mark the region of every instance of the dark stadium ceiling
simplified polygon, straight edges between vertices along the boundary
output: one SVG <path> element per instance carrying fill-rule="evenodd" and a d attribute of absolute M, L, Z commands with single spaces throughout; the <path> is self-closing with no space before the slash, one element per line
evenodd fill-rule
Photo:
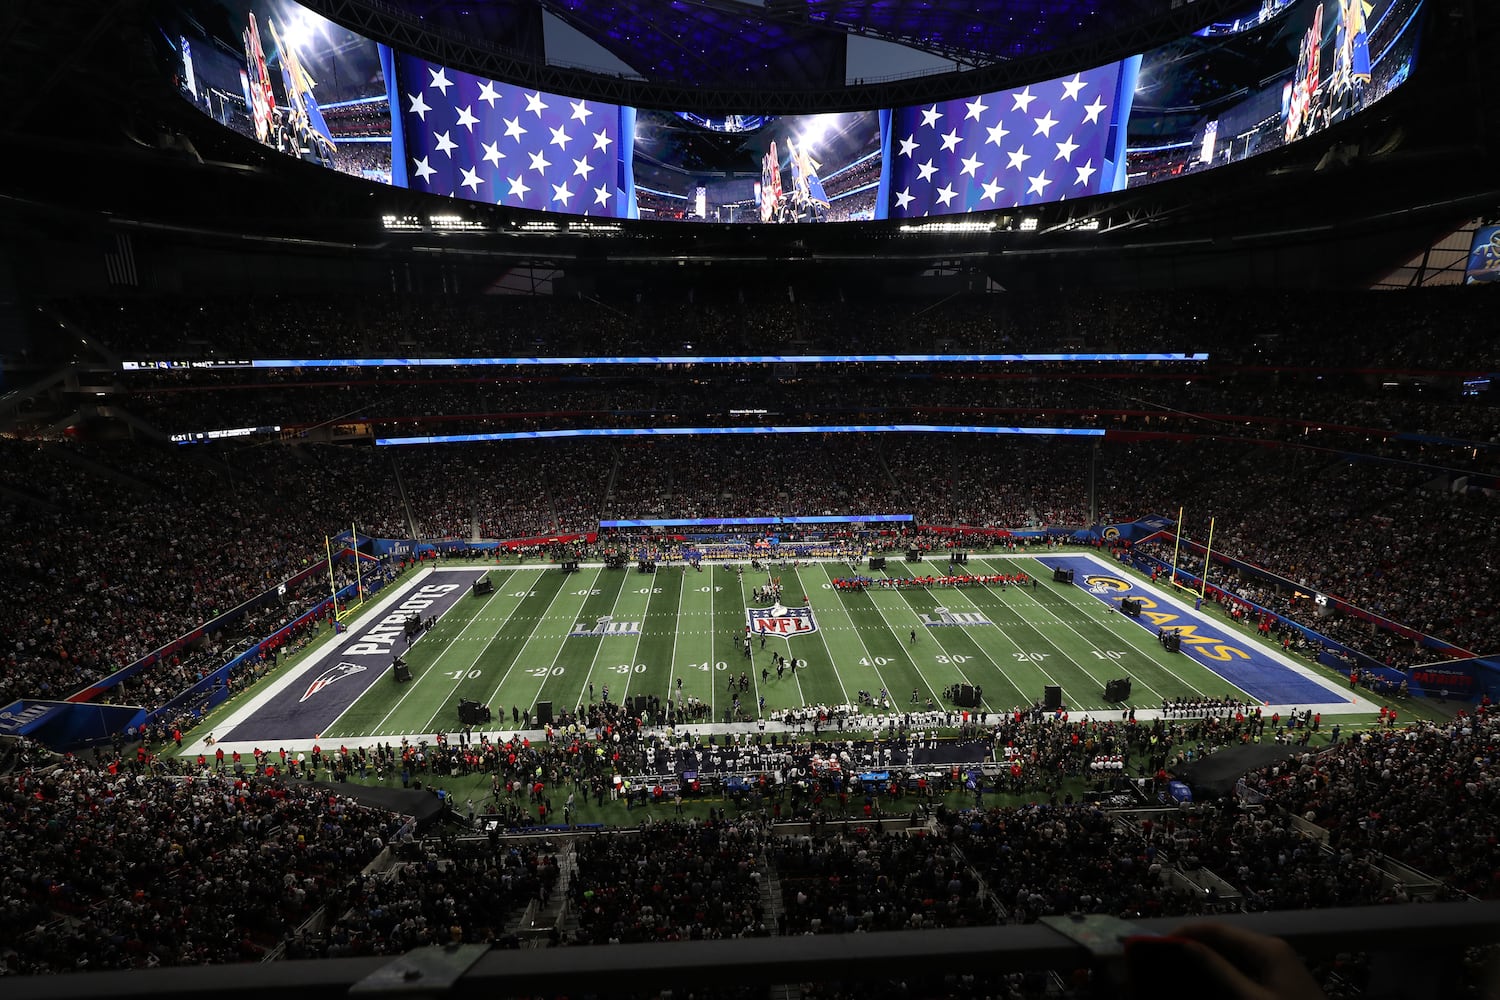
<path fill-rule="evenodd" d="M 646 80 L 717 86 L 760 81 L 777 88 L 835 87 L 844 85 L 847 38 L 853 34 L 897 43 L 972 67 L 1037 54 L 1096 38 L 1184 5 L 1181 0 L 859 0 L 766 0 L 765 4 L 730 0 L 394 0 L 394 4 L 437 29 L 485 39 L 516 53 L 542 56 L 542 11 L 574 27 Z"/>
<path fill-rule="evenodd" d="M 1262 161 L 1098 199 L 1043 206 L 1032 219 L 996 216 L 994 233 L 903 232 L 892 226 L 783 227 L 791 230 L 634 224 L 620 237 L 581 236 L 515 210 L 466 204 L 458 213 L 480 225 L 481 233 L 382 233 L 381 217 L 453 214 L 453 205 L 404 190 L 380 188 L 287 159 L 220 127 L 177 97 L 149 43 L 150 0 L 52 0 L 0 5 L 0 83 L 13 98 L 0 118 L 0 141 L 15 153 L 0 190 L 0 222 L 89 247 L 121 228 L 158 234 L 160 248 L 257 244 L 277 253 L 378 254 L 389 260 L 521 260 L 570 269 L 730 264 L 740 260 L 803 268 L 847 260 L 914 273 L 960 257 L 1018 287 L 1022 281 L 1060 286 L 1108 283 L 1107 270 L 1144 285 L 1264 280 L 1338 283 L 1333 274 L 1384 273 L 1461 220 L 1500 209 L 1500 173 L 1495 170 L 1500 104 L 1452 96 L 1482 93 L 1482 54 L 1500 45 L 1500 4 L 1470 0 L 1436 0 L 1426 37 L 1427 57 L 1412 86 L 1359 119 Z M 962 88 L 993 72 L 1034 74 L 1030 59 L 975 70 L 945 84 Z M 466 7 L 450 0 L 402 0 L 459 16 Z M 1256 68 L 1228 63 L 1222 83 L 1230 87 Z M 824 101 L 860 97 L 856 89 L 823 92 Z M 505 4 L 480 4 L 502 23 Z M 1203 0 L 1188 10 L 1206 14 L 1218 0 Z M 1075 59 L 1076 48 L 1039 58 Z M 708 86 L 677 88 L 710 95 Z"/>

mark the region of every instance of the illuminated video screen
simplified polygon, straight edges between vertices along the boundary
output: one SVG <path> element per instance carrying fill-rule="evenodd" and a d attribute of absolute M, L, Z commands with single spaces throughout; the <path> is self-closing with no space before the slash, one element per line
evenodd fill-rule
<path fill-rule="evenodd" d="M 512 86 L 404 54 L 396 56 L 400 128 L 405 140 L 405 155 L 395 168 L 395 183 L 425 193 L 541 211 L 632 219 L 634 198 L 628 178 L 629 144 L 621 139 L 632 134 L 633 109 Z"/>
<path fill-rule="evenodd" d="M 1241 18 L 1158 48 L 1143 55 L 1129 126 L 1127 186 L 1134 187 L 1229 164 L 1279 148 L 1323 130 L 1367 108 L 1406 81 L 1413 67 L 1421 28 L 1422 0 L 1276 0 Z"/>
<path fill-rule="evenodd" d="M 927 105 L 812 115 L 705 115 L 684 111 L 642 109 L 529 90 L 400 53 L 339 27 L 289 0 L 178 0 L 159 21 L 180 93 L 219 123 L 299 159 L 428 194 L 537 211 L 624 219 L 761 225 L 911 219 L 1015 208 L 1110 193 L 1234 163 L 1316 134 L 1367 108 L 1400 86 L 1413 71 L 1423 20 L 1424 0 L 1266 0 L 1150 52 L 1047 80 Z"/>
<path fill-rule="evenodd" d="M 1131 59 L 1025 86 L 966 98 L 897 109 L 892 113 L 889 137 L 890 163 L 885 186 L 890 218 L 912 218 L 1006 208 L 1087 196 L 1119 189 L 1123 175 L 1123 132 L 1115 126 L 1129 113 L 1138 59 Z"/>
<path fill-rule="evenodd" d="M 730 116 L 711 118 L 681 112 L 641 111 L 636 116 L 632 165 L 639 219 L 763 224 L 871 220 L 877 218 L 882 161 L 882 126 L 879 112 L 865 112 L 795 116 Z"/>
<path fill-rule="evenodd" d="M 1475 283 L 1500 281 L 1500 226 L 1483 226 L 1477 230 L 1473 239 L 1466 268 L 1465 283 L 1471 284 Z"/>
<path fill-rule="evenodd" d="M 189 0 L 169 9 L 159 21 L 160 36 L 173 52 L 174 76 L 179 93 L 215 121 L 284 154 L 368 180 L 391 184 L 392 123 L 382 46 L 288 0 Z"/>

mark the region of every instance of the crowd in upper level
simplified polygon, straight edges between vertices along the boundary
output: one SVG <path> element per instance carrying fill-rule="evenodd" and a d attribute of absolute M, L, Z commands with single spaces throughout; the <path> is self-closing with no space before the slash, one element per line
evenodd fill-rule
<path fill-rule="evenodd" d="M 1329 616 L 1305 595 L 1329 593 L 1371 613 L 1477 652 L 1500 647 L 1500 620 L 1490 586 L 1500 564 L 1492 495 L 1404 464 L 1349 461 L 1337 454 L 1221 441 L 1090 442 L 921 435 L 752 435 L 718 439 L 529 442 L 388 449 L 264 446 L 165 448 L 119 442 L 34 443 L 0 438 L 0 502 L 15 529 L 0 543 L 13 570 L 0 584 L 6 640 L 0 697 L 68 695 L 322 559 L 324 538 L 353 524 L 375 537 L 532 538 L 592 532 L 602 518 L 912 513 L 916 522 L 1017 529 L 1076 528 L 1186 510 L 1185 533 L 1196 542 L 1176 553 L 1180 569 L 1200 572 L 1209 516 L 1214 518 L 1213 552 L 1264 567 L 1292 584 L 1278 587 L 1215 563 L 1210 582 L 1396 667 L 1441 657 L 1394 633 L 1348 615 Z M 139 698 L 153 704 L 211 666 L 222 641 L 208 635 L 203 646 L 166 662 Z M 321 595 L 311 583 L 262 622 L 268 632 Z M 1173 557 L 1168 544 L 1147 549 L 1164 560 Z M 875 543 L 900 547 L 910 539 L 887 537 Z"/>
<path fill-rule="evenodd" d="M 936 303 L 841 295 L 833 288 L 783 296 L 766 293 L 612 301 L 401 297 L 77 300 L 49 308 L 121 356 L 586 355 L 843 351 L 1209 351 L 1210 363 L 854 367 L 847 365 L 606 369 L 444 369 L 271 371 L 122 373 L 105 402 L 167 432 L 282 424 L 311 441 L 330 428 L 364 424 L 387 436 L 458 431 L 740 423 L 979 423 L 1104 428 L 1105 442 L 959 435 L 795 435 L 511 442 L 501 446 L 377 448 L 280 447 L 273 436 L 238 447 L 162 448 L 97 440 L 122 426 L 100 417 L 82 424 L 85 439 L 45 445 L 0 438 L 0 510 L 16 527 L 1 544 L 14 570 L 0 585 L 5 644 L 0 696 L 68 694 L 316 561 L 322 538 L 350 523 L 385 537 L 529 538 L 591 532 L 602 518 L 911 513 L 919 523 L 1010 529 L 1071 528 L 1186 510 L 1194 547 L 1178 553 L 1182 569 L 1201 571 L 1208 517 L 1215 518 L 1214 552 L 1268 568 L 1304 592 L 1324 593 L 1474 652 L 1500 648 L 1493 499 L 1500 420 L 1488 397 L 1462 395 L 1463 378 L 1489 370 L 1488 327 L 1471 291 L 1389 295 L 1183 295 L 958 297 Z M 1359 618 L 1327 614 L 1252 576 L 1216 567 L 1226 588 L 1397 667 L 1437 656 Z M 141 700 L 152 703 L 212 664 L 223 643 L 214 638 L 141 680 Z M 1359 338 L 1357 355 L 1315 327 L 1331 311 Z"/>
<path fill-rule="evenodd" d="M 193 297 L 69 300 L 50 308 L 124 357 L 596 356 L 706 354 L 1177 351 L 1203 350 L 1233 363 L 1313 366 L 1487 370 L 1485 312 L 1472 291 L 1436 290 L 1395 295 L 1348 292 L 1226 292 L 1017 294 L 954 296 L 940 301 L 873 294 L 870 288 L 807 283 L 804 287 L 678 290 L 671 297 L 643 292 L 613 298 L 360 296 Z M 1341 338 L 1324 335 L 1331 316 L 1358 341 L 1355 355 Z M 1421 345 L 1419 364 L 1413 364 L 1412 345 Z"/>

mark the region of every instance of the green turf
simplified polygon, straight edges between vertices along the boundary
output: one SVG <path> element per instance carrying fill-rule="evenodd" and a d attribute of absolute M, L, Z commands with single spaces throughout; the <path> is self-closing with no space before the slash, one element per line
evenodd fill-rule
<path fill-rule="evenodd" d="M 1167 654 L 1145 631 L 1078 589 L 1042 583 L 1039 587 L 833 591 L 831 580 L 845 570 L 840 564 L 812 564 L 772 570 L 781 580 L 787 605 L 810 597 L 820 628 L 812 635 L 756 641 L 748 660 L 739 648 L 752 589 L 765 582 L 765 573 L 716 564 L 699 571 L 673 566 L 651 573 L 587 568 L 575 575 L 535 566 L 494 568 L 494 594 L 461 600 L 407 655 L 415 681 L 398 689 L 379 684 L 334 723 L 324 736 L 420 736 L 450 727 L 459 697 L 486 702 L 512 726 L 512 706 L 523 711 L 547 700 L 558 710 L 599 699 L 607 685 L 612 702 L 639 693 L 665 698 L 679 690 L 710 705 L 712 721 L 722 721 L 732 698 L 728 681 L 747 673 L 751 684 L 740 697 L 746 716 L 755 719 L 762 696 L 766 713 L 810 704 L 852 704 L 860 691 L 887 691 L 898 710 L 910 707 L 914 689 L 919 704 L 946 705 L 940 693 L 951 684 L 980 685 L 987 711 L 1004 711 L 1040 700 L 1045 684 L 1060 684 L 1074 712 L 1119 713 L 1122 707 L 1104 705 L 1101 692 L 1107 679 L 1128 674 L 1135 680 L 1133 706 L 1150 708 L 1176 696 L 1240 696 L 1229 684 L 1189 657 Z M 1024 571 L 1044 578 L 1045 568 L 1034 559 L 971 559 L 972 573 Z M 995 625 L 927 628 L 919 616 L 938 609 L 986 616 Z M 606 615 L 614 622 L 640 622 L 640 634 L 568 637 L 577 622 L 589 627 Z M 761 677 L 773 650 L 806 663 L 795 675 Z"/>

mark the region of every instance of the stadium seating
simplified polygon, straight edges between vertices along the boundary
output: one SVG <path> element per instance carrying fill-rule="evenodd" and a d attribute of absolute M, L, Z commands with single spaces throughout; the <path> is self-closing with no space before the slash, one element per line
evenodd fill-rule
<path fill-rule="evenodd" d="M 827 823 L 834 799 L 801 798 L 815 835 L 777 828 L 762 812 L 705 820 L 658 820 L 633 830 L 590 834 L 575 842 L 563 945 L 1030 922 L 1052 914 L 1171 915 L 1401 902 L 1422 890 L 1426 898 L 1499 897 L 1497 848 L 1484 827 L 1493 810 L 1494 776 L 1486 748 L 1500 733 L 1495 714 L 1483 708 L 1450 722 L 1377 731 L 1247 777 L 1258 805 L 1222 800 L 1180 811 L 1110 814 L 1098 805 L 1051 801 L 955 812 L 916 793 L 880 797 L 883 810 L 935 821 L 909 833 Z M 515 920 L 527 904 L 548 905 L 565 862 L 551 840 L 412 839 L 405 819 L 298 780 L 310 763 L 286 762 L 283 776 L 254 778 L 208 764 L 188 783 L 167 772 L 200 770 L 190 762 L 139 758 L 70 759 L 42 774 L 32 749 L 22 747 L 29 765 L 0 776 L 0 831 L 12 846 L 0 895 L 0 928 L 15 945 L 0 956 L 6 974 L 258 960 L 274 950 L 291 957 L 387 954 L 425 943 L 517 944 Z M 1001 718 L 992 733 L 999 755 L 1048 784 L 1105 753 L 1133 756 L 1144 771 L 1173 766 L 1204 747 L 1235 743 L 1256 721 L 1216 716 L 1155 726 Z M 454 812 L 519 825 L 537 820 L 500 804 L 518 797 L 542 802 L 530 783 L 501 777 L 545 772 L 575 757 L 562 742 L 540 746 L 482 747 L 379 748 L 357 754 L 359 771 L 437 777 L 453 766 L 492 774 L 496 796 Z M 1426 889 L 1390 879 L 1388 856 L 1443 880 Z M 360 873 L 388 845 L 394 862 Z M 69 860 L 85 847 L 96 860 L 83 870 Z M 267 844 L 278 853 L 276 866 L 258 863 Z M 1326 848 L 1305 834 L 1327 829 Z M 327 919 L 303 924 L 321 906 Z M 768 886 L 780 890 L 768 910 Z"/>

